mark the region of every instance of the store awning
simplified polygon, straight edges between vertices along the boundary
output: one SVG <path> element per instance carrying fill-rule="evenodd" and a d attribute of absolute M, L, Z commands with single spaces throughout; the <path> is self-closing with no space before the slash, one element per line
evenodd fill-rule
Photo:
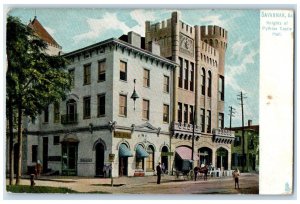
<path fill-rule="evenodd" d="M 125 144 L 121 144 L 119 147 L 119 157 L 132 157 L 133 156 L 129 149 L 128 148 Z"/>
<path fill-rule="evenodd" d="M 136 149 L 136 154 L 137 158 L 144 158 L 149 156 L 149 155 L 144 149 L 141 145 L 138 145 Z"/>
<path fill-rule="evenodd" d="M 183 147 L 180 147 L 176 148 L 176 152 L 180 157 L 183 160 L 191 160 L 192 150 L 190 148 L 182 146 Z M 194 152 L 194 156 L 193 159 L 195 160 L 199 160 L 199 159 L 198 155 Z"/>

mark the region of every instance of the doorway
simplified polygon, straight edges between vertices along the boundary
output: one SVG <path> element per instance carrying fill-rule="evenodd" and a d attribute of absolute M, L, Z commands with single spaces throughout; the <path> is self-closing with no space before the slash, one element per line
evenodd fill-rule
<path fill-rule="evenodd" d="M 46 173 L 48 170 L 48 137 L 43 137 L 43 164 L 42 162 L 43 166 L 43 173 Z"/>
<path fill-rule="evenodd" d="M 128 174 L 128 157 L 119 157 L 119 176 L 127 176 Z"/>
<path fill-rule="evenodd" d="M 161 157 L 161 164 L 163 164 L 165 168 L 165 170 L 168 170 L 168 159 L 167 152 L 168 154 L 168 149 L 165 145 L 162 149 L 162 152 L 166 154 L 161 154 L 163 155 L 165 155 Z"/>
<path fill-rule="evenodd" d="M 104 164 L 104 160 L 105 148 L 103 144 L 102 143 L 98 143 L 96 146 L 96 176 L 103 177 L 104 175 L 103 170 Z"/>

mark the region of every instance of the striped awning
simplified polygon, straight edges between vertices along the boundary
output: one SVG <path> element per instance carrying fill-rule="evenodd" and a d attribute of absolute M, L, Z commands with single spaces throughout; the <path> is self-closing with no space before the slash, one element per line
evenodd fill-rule
<path fill-rule="evenodd" d="M 149 156 L 149 155 L 144 149 L 141 145 L 138 145 L 136 149 L 136 154 L 137 158 L 144 158 Z"/>
<path fill-rule="evenodd" d="M 129 149 L 128 148 L 125 144 L 121 144 L 119 147 L 119 157 L 132 157 L 133 156 Z"/>
<path fill-rule="evenodd" d="M 192 153 L 192 149 L 191 149 L 187 147 L 182 146 L 177 148 L 176 147 L 176 152 L 180 157 L 183 160 L 191 160 Z M 198 155 L 194 152 L 194 155 L 193 159 L 195 160 L 199 160 L 199 159 Z"/>

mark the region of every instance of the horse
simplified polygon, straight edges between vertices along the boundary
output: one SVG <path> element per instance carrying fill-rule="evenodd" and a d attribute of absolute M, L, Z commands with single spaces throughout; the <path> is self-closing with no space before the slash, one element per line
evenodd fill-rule
<path fill-rule="evenodd" d="M 204 167 L 200 167 L 198 172 L 201 173 L 203 173 L 204 177 L 203 175 L 204 180 L 207 180 L 208 171 L 208 167 L 206 164 Z"/>

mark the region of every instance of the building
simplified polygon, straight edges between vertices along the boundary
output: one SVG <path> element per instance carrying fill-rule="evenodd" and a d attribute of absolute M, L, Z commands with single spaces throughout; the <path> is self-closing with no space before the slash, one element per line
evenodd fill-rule
<path fill-rule="evenodd" d="M 259 171 L 259 125 L 252 125 L 252 121 L 250 119 L 248 122 L 248 126 L 244 126 L 244 140 L 245 164 L 244 171 L 247 172 Z M 232 146 L 232 169 L 236 169 L 237 168 L 241 170 L 243 169 L 242 165 L 243 159 L 243 139 L 242 132 L 243 128 L 241 127 L 234 127 L 230 129 L 235 132 L 235 138 L 234 142 Z"/>
<path fill-rule="evenodd" d="M 188 160 L 195 160 L 194 165 L 207 164 L 211 164 L 217 168 L 228 170 L 231 168 L 231 144 L 234 139 L 234 133 L 228 130 L 224 130 L 224 78 L 225 56 L 227 45 L 227 31 L 221 27 L 215 26 L 192 26 L 187 24 L 181 20 L 178 12 L 173 12 L 171 18 L 157 23 L 146 22 L 145 44 L 147 50 L 152 49 L 147 46 L 154 42 L 159 42 L 161 55 L 181 65 L 176 71 L 175 82 L 176 87 L 173 100 L 175 105 L 173 111 L 175 115 L 171 125 L 171 151 L 176 153 L 174 154 L 172 167 L 178 170 L 188 170 L 193 165 L 188 165 Z"/>
<path fill-rule="evenodd" d="M 41 160 L 45 171 L 57 171 L 63 175 L 96 176 L 104 176 L 110 168 L 111 162 L 109 156 L 115 155 L 112 165 L 112 176 L 130 176 L 153 175 L 156 163 L 163 161 L 168 165 L 168 158 L 161 157 L 161 152 L 170 152 L 169 127 L 173 117 L 170 113 L 172 106 L 171 100 L 173 91 L 173 75 L 177 64 L 167 59 L 141 48 L 142 37 L 130 31 L 126 37 L 128 42 L 112 38 L 66 54 L 65 55 L 71 62 L 68 69 L 73 78 L 73 89 L 68 94 L 67 99 L 59 104 L 52 104 L 44 110 L 38 122 L 39 131 L 28 131 L 27 162 L 28 167 L 34 165 L 37 159 Z M 131 98 L 134 91 L 136 95 L 135 101 Z"/>
<path fill-rule="evenodd" d="M 224 129 L 224 74 L 225 56 L 227 45 L 227 30 L 217 26 L 191 26 L 181 21 L 178 12 L 173 12 L 171 18 L 159 23 L 146 22 L 145 39 L 132 31 L 118 39 L 113 38 L 64 54 L 71 61 L 68 69 L 73 78 L 73 88 L 65 100 L 58 104 L 50 104 L 35 121 L 28 121 L 26 134 L 27 136 L 24 160 L 29 168 L 39 160 L 43 162 L 44 172 L 56 172 L 63 175 L 94 176 L 107 176 L 112 167 L 112 177 L 153 175 L 156 164 L 161 161 L 171 174 L 174 170 L 185 171 L 191 169 L 193 165 L 210 164 L 222 170 L 231 170 L 231 144 L 234 140 L 234 133 Z"/>

